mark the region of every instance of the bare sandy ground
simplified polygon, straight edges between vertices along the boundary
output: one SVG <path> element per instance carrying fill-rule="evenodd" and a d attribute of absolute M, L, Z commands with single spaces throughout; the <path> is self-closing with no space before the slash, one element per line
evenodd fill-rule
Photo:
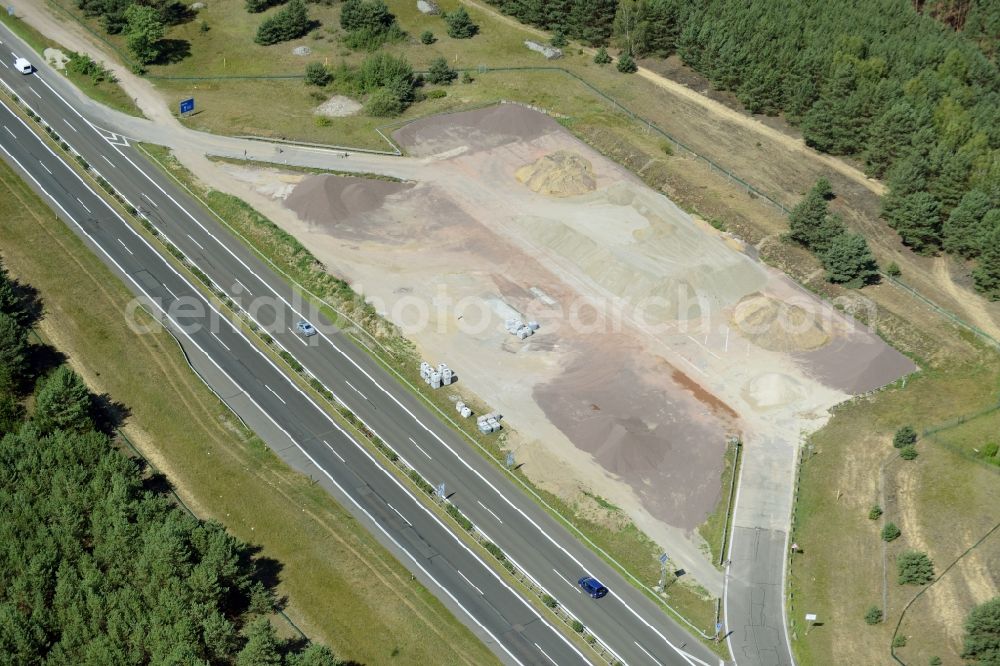
<path fill-rule="evenodd" d="M 826 422 L 826 409 L 851 393 L 868 391 L 912 370 L 912 363 L 777 272 L 751 260 L 736 241 L 695 220 L 616 165 L 574 139 L 550 118 L 513 104 L 418 121 L 398 131 L 395 138 L 426 162 L 417 183 L 401 184 L 328 175 L 310 176 L 226 165 L 221 168 L 244 183 L 235 190 L 302 241 L 408 334 L 428 360 L 448 362 L 462 377 L 454 392 L 473 392 L 504 413 L 516 433 L 509 442 L 524 470 L 540 485 L 581 506 L 586 491 L 616 504 L 711 592 L 721 594 L 721 576 L 704 557 L 704 545 L 695 530 L 719 500 L 722 455 L 728 434 L 745 436 L 749 469 L 781 492 L 792 452 L 802 434 Z M 553 197 L 531 191 L 514 172 L 562 149 L 589 161 L 596 190 L 575 196 Z M 760 524 L 786 525 L 788 504 L 770 497 L 767 486 L 745 492 Z M 539 321 L 538 334 L 521 341 L 503 329 L 507 318 Z M 747 302 L 756 303 L 752 316 L 746 316 Z"/>

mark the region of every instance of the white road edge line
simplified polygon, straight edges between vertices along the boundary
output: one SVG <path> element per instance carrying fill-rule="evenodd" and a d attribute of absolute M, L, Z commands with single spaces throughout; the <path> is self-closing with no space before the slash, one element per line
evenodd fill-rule
<path fill-rule="evenodd" d="M 479 588 L 468 578 L 459 570 L 456 569 L 456 572 L 472 587 L 483 596 L 485 596 L 480 588 Z"/>
<path fill-rule="evenodd" d="M 432 459 L 430 455 L 418 444 L 415 441 L 411 436 L 409 440 L 421 453 L 429 459 Z"/>
<path fill-rule="evenodd" d="M 14 138 L 16 139 L 17 138 L 15 134 L 5 125 L 4 124 L 4 129 Z"/>
<path fill-rule="evenodd" d="M 498 523 L 502 524 L 503 522 L 493 511 L 484 505 L 481 501 L 477 500 L 477 503 L 484 509 L 488 512 L 496 519 Z"/>
<path fill-rule="evenodd" d="M 120 238 L 116 238 L 116 239 L 122 246 L 125 250 L 129 252 L 129 254 L 135 254 L 128 247 Z"/>

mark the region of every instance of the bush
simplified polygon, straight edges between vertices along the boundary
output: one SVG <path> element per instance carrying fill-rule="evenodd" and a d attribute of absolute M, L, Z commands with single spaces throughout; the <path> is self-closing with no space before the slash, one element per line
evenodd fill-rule
<path fill-rule="evenodd" d="M 449 67 L 445 57 L 439 57 L 434 59 L 430 65 L 425 79 L 431 84 L 446 85 L 450 85 L 458 76 L 457 72 Z"/>
<path fill-rule="evenodd" d="M 899 266 L 896 262 L 891 262 L 886 269 L 886 273 L 891 277 L 899 277 L 901 274 L 901 270 Z"/>
<path fill-rule="evenodd" d="M 997 457 L 998 452 L 1000 452 L 1000 444 L 994 442 L 990 442 L 985 445 L 981 452 L 981 456 L 985 458 L 992 458 Z"/>
<path fill-rule="evenodd" d="M 909 584 L 923 585 L 933 580 L 934 576 L 933 564 L 927 554 L 919 551 L 910 550 L 902 553 L 897 557 L 897 563 L 898 585 Z"/>
<path fill-rule="evenodd" d="M 875 625 L 880 623 L 883 618 L 883 611 L 877 606 L 872 605 L 866 612 L 864 616 L 865 622 L 869 625 Z"/>
<path fill-rule="evenodd" d="M 637 65 L 631 55 L 627 53 L 623 53 L 619 58 L 616 67 L 619 72 L 624 73 L 633 73 L 637 71 Z"/>
<path fill-rule="evenodd" d="M 445 504 L 447 513 L 453 517 L 456 521 L 464 530 L 469 531 L 473 530 L 473 523 L 466 517 L 461 512 L 456 506 L 449 502 Z"/>
<path fill-rule="evenodd" d="M 665 155 L 670 156 L 674 155 L 674 150 L 673 145 L 670 141 L 664 140 L 659 143 L 659 147 Z"/>
<path fill-rule="evenodd" d="M 877 520 L 883 513 L 882 508 L 878 505 L 873 505 L 869 511 L 868 516 L 869 520 Z"/>
<path fill-rule="evenodd" d="M 114 83 L 116 81 L 115 77 L 106 67 L 92 59 L 89 55 L 69 51 L 68 58 L 65 67 L 68 71 L 89 77 L 94 84 L 106 81 Z"/>
<path fill-rule="evenodd" d="M 266 19 L 260 24 L 254 41 L 261 45 L 271 45 L 300 37 L 306 34 L 312 26 L 303 0 L 291 0 L 286 6 L 274 15 Z"/>
<path fill-rule="evenodd" d="M 461 76 L 461 82 L 464 84 L 469 84 L 473 83 L 475 79 L 472 76 L 469 71 L 464 71 Z"/>
<path fill-rule="evenodd" d="M 895 523 L 891 522 L 885 525 L 881 531 L 881 537 L 883 541 L 890 542 L 901 536 L 901 531 Z"/>
<path fill-rule="evenodd" d="M 911 445 L 903 447 L 900 451 L 900 457 L 905 460 L 913 460 L 919 455 L 915 447 Z"/>
<path fill-rule="evenodd" d="M 412 90 L 413 80 L 413 68 L 406 59 L 383 53 L 377 53 L 367 57 L 362 63 L 355 78 L 356 82 L 362 93 L 367 93 L 379 88 L 388 86 L 398 81 L 405 81 Z"/>
<path fill-rule="evenodd" d="M 1000 597 L 996 597 L 976 607 L 970 612 L 964 624 L 966 633 L 962 655 L 964 659 L 969 659 L 982 666 L 994 665 L 1000 662 Z"/>
<path fill-rule="evenodd" d="M 565 47 L 568 43 L 568 41 L 565 34 L 562 30 L 558 30 L 553 37 L 550 44 L 554 47 L 559 48 Z"/>
<path fill-rule="evenodd" d="M 558 606 L 558 602 L 551 595 L 545 594 L 542 598 L 543 604 L 549 608 L 555 608 Z"/>
<path fill-rule="evenodd" d="M 894 435 L 893 440 L 893 446 L 896 448 L 902 448 L 916 443 L 918 437 L 916 432 L 913 427 L 909 425 L 905 425 L 898 429 Z"/>
<path fill-rule="evenodd" d="M 250 13 L 260 13 L 273 6 L 280 4 L 284 0 L 246 0 L 245 5 L 246 11 Z"/>
<path fill-rule="evenodd" d="M 593 60 L 595 64 L 603 65 L 608 64 L 612 62 L 612 58 L 608 53 L 606 48 L 602 46 L 598 50 Z"/>
<path fill-rule="evenodd" d="M 420 40 L 422 44 L 429 45 L 433 44 L 437 41 L 432 31 L 426 30 L 421 33 Z"/>
<path fill-rule="evenodd" d="M 447 92 L 442 89 L 434 89 L 426 92 L 425 98 L 430 99 L 438 99 L 443 98 L 447 96 Z"/>
<path fill-rule="evenodd" d="M 929 665 L 932 666 L 939 666 L 943 663 L 942 662 L 941 658 L 938 656 L 932 656 L 929 661 Z"/>
<path fill-rule="evenodd" d="M 311 62 L 307 64 L 305 72 L 305 84 L 322 87 L 328 85 L 332 79 L 332 74 L 322 62 Z"/>
<path fill-rule="evenodd" d="M 907 643 L 907 636 L 900 634 L 893 638 L 892 643 L 892 648 L 899 648 L 904 647 Z"/>
<path fill-rule="evenodd" d="M 479 31 L 479 26 L 472 22 L 471 18 L 465 8 L 460 6 L 456 11 L 444 14 L 444 19 L 447 25 L 447 34 L 451 37 L 457 39 L 466 39 L 475 36 Z"/>
<path fill-rule="evenodd" d="M 578 620 L 573 620 L 571 625 L 573 630 L 578 633 L 582 633 L 586 627 Z"/>

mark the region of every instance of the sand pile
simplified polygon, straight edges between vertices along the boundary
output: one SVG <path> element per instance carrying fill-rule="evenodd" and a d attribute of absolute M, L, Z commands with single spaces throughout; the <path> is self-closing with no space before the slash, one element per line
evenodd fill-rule
<path fill-rule="evenodd" d="M 348 97 L 341 95 L 336 95 L 317 107 L 313 112 L 317 115 L 329 117 L 344 117 L 353 115 L 360 111 L 363 107 L 360 103 Z"/>
<path fill-rule="evenodd" d="M 800 400 L 806 396 L 806 392 L 803 386 L 795 379 L 787 375 L 779 373 L 766 373 L 751 380 L 742 390 L 742 395 L 750 404 L 759 409 L 767 409 L 783 406 Z"/>
<path fill-rule="evenodd" d="M 731 318 L 731 323 L 739 333 L 760 347 L 771 351 L 786 352 L 810 351 L 826 345 L 830 340 L 830 336 L 823 328 L 818 315 L 795 305 L 785 303 L 758 293 L 746 297 L 738 303 Z"/>
<path fill-rule="evenodd" d="M 560 150 L 540 158 L 532 164 L 524 165 L 515 172 L 515 178 L 537 193 L 558 197 L 563 197 L 577 195 L 592 191 L 597 187 L 591 163 L 580 155 L 569 151 Z"/>
<path fill-rule="evenodd" d="M 295 212 L 300 219 L 323 225 L 329 225 L 356 215 L 372 211 L 381 207 L 387 197 L 410 187 L 408 184 L 374 179 L 347 177 L 325 174 L 317 174 L 306 178 L 292 190 L 284 202 L 285 206 Z"/>

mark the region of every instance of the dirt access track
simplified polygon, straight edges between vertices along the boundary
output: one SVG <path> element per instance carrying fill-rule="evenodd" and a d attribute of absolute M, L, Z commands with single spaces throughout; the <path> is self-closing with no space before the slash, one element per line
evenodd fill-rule
<path fill-rule="evenodd" d="M 500 411 L 516 433 L 508 442 L 534 482 L 576 504 L 589 492 L 619 507 L 713 594 L 721 594 L 721 574 L 709 563 L 696 530 L 719 500 L 723 450 L 728 435 L 742 435 L 746 444 L 744 498 L 760 504 L 756 521 L 785 530 L 790 508 L 790 482 L 798 438 L 825 422 L 827 408 L 852 394 L 876 388 L 914 369 L 910 361 L 779 273 L 754 261 L 739 242 L 692 218 L 622 168 L 585 146 L 547 116 L 515 104 L 419 120 L 399 130 L 394 137 L 423 162 L 414 183 L 396 183 L 330 175 L 314 175 L 224 164 L 212 184 L 247 199 L 300 241 L 406 332 L 430 363 L 447 362 L 459 375 L 459 383 L 443 389 L 459 399 L 468 391 Z M 504 328 L 510 319 L 539 322 L 539 331 L 524 340 Z M 757 500 L 750 474 L 765 482 Z"/>

